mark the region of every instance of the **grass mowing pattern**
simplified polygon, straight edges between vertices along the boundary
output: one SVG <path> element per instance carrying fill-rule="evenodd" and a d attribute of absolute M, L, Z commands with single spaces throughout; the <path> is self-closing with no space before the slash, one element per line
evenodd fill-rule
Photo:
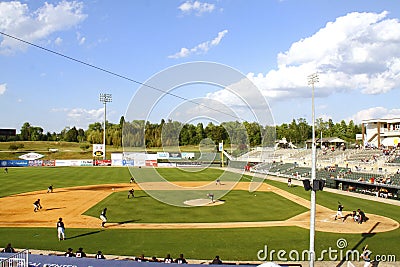
<path fill-rule="evenodd" d="M 309 232 L 305 229 L 294 227 L 282 227 L 227 229 L 157 230 L 69 229 L 66 222 L 66 233 L 69 238 L 63 242 L 58 242 L 56 228 L 0 228 L 0 239 L 5 245 L 10 241 L 16 248 L 31 248 L 64 251 L 69 247 L 75 248 L 82 247 L 89 253 L 94 253 L 99 249 L 108 254 L 137 256 L 143 253 L 148 256 L 164 257 L 167 252 L 176 257 L 183 252 L 187 258 L 211 259 L 217 254 L 221 256 L 222 260 L 257 260 L 257 252 L 267 245 L 269 250 L 285 249 L 287 251 L 294 249 L 301 251 L 308 248 L 309 240 Z M 54 184 L 55 188 L 83 185 L 117 183 L 129 182 L 130 174 L 126 168 L 79 167 L 58 168 L 48 168 L 11 168 L 9 174 L 0 173 L 0 196 L 5 196 L 13 194 L 38 190 L 45 190 L 49 184 Z M 347 240 L 349 249 L 360 249 L 367 243 L 374 254 L 392 254 L 400 259 L 400 248 L 397 243 L 400 238 L 400 229 L 390 232 L 375 234 L 337 234 L 316 232 L 316 250 L 318 254 L 324 249 L 332 248 L 336 249 L 336 240 L 343 237 Z M 317 203 L 335 210 L 339 200 L 344 204 L 346 210 L 360 207 L 368 213 L 373 213 L 399 220 L 400 216 L 400 207 L 324 192 L 317 192 Z M 267 181 L 273 185 L 309 200 L 310 193 L 305 191 L 302 187 L 287 188 L 286 179 L 282 182 Z M 175 169 L 161 169 L 166 173 L 170 174 L 171 179 L 183 179 L 177 173 Z M 204 172 L 204 177 L 212 178 L 214 174 L 222 171 L 210 169 Z M 264 212 L 269 214 L 271 207 L 279 204 L 273 202 L 264 204 Z M 284 214 L 287 210 L 283 207 L 280 213 Z M 122 197 L 126 197 L 128 192 L 122 192 Z M 110 210 L 109 217 L 114 216 Z M 260 196 L 258 191 L 255 200 Z M 125 213 L 132 213 L 128 209 Z M 132 214 L 136 216 L 135 209 Z M 238 197 L 243 198 L 239 193 Z M 141 208 L 138 206 L 133 209 Z"/>
<path fill-rule="evenodd" d="M 97 218 L 104 206 L 108 208 L 108 216 L 109 222 L 119 223 L 124 222 L 151 223 L 156 223 L 221 222 L 274 221 L 279 221 L 288 219 L 307 210 L 307 209 L 272 192 L 257 192 L 256 195 L 247 191 L 238 190 L 229 192 L 226 196 L 223 197 L 224 204 L 215 206 L 201 207 L 177 207 L 168 205 L 160 202 L 150 197 L 144 191 L 135 191 L 135 199 L 127 198 L 128 192 L 122 192 L 114 193 L 87 211 L 85 215 L 93 216 Z M 171 190 L 170 194 L 175 194 Z"/>
<path fill-rule="evenodd" d="M 88 167 L 39 167 L 25 168 L 21 167 L 19 168 L 9 168 L 9 172 L 8 174 L 1 172 L 0 175 L 0 197 L 16 194 L 40 190 L 46 190 L 49 185 L 53 184 L 55 189 L 67 187 L 89 185 L 101 184 L 124 183 L 129 182 L 130 174 L 127 168 Z"/>
<path fill-rule="evenodd" d="M 305 229 L 294 227 L 270 227 L 268 228 L 222 229 L 166 230 L 144 230 L 78 229 L 66 229 L 67 240 L 59 242 L 57 238 L 55 229 L 37 228 L 0 228 L 0 236 L 3 240 L 7 240 L 4 245 L 10 241 L 16 248 L 34 248 L 46 250 L 66 251 L 68 247 L 74 248 L 83 247 L 86 252 L 95 253 L 100 249 L 106 254 L 115 255 L 138 256 L 143 253 L 147 256 L 156 256 L 162 258 L 168 253 L 175 257 L 184 252 L 186 258 L 199 259 L 211 259 L 216 255 L 220 255 L 223 260 L 257 260 L 257 252 L 267 247 L 269 253 L 273 250 L 277 251 L 282 249 L 288 252 L 292 250 L 302 251 L 307 250 L 309 243 L 308 238 L 309 232 Z M 360 251 L 365 244 L 369 245 L 375 255 L 385 255 L 389 254 L 399 256 L 397 241 L 392 239 L 388 233 L 383 233 L 376 236 L 365 237 L 358 234 L 349 234 L 344 235 L 317 232 L 316 239 L 316 247 L 317 257 L 320 257 L 322 250 L 337 249 L 336 242 L 339 238 L 345 238 L 349 245 L 346 249 L 355 249 Z M 382 243 L 382 239 L 387 240 L 388 244 Z M 274 255 L 276 261 L 276 251 Z"/>

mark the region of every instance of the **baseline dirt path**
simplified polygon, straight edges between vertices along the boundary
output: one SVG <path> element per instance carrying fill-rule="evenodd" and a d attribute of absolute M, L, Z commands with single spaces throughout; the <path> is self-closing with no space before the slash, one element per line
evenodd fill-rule
<path fill-rule="evenodd" d="M 57 189 L 52 193 L 46 193 L 46 190 L 21 194 L 0 198 L 0 227 L 54 227 L 59 217 L 63 217 L 69 228 L 99 228 L 101 219 L 83 215 L 85 211 L 114 192 L 123 191 L 128 191 L 133 185 L 127 184 L 117 184 L 97 185 Z M 144 223 L 108 224 L 108 228 L 117 229 L 183 229 L 206 228 L 230 228 L 288 226 L 296 226 L 309 229 L 309 211 L 283 221 L 247 222 L 205 223 Z M 370 220 L 366 223 L 360 225 L 350 220 L 343 222 L 339 220 L 335 221 L 334 216 L 336 212 L 325 207 L 317 205 L 316 222 L 316 231 L 340 233 L 361 233 L 390 231 L 399 228 L 399 222 L 382 216 L 367 214 Z M 285 191 L 263 183 L 257 191 L 269 191 L 279 195 L 307 208 L 311 207 L 309 201 Z M 198 188 L 207 184 L 206 191 L 214 186 L 214 190 L 229 189 L 232 185 L 228 183 L 218 186 L 203 182 L 177 182 L 173 184 L 191 189 Z M 141 183 L 140 188 L 148 190 L 171 190 L 171 186 L 166 183 Z M 40 212 L 33 213 L 33 202 L 39 198 L 44 207 Z M 233 190 L 248 190 L 249 182 L 241 182 L 236 185 Z M 140 190 L 136 184 L 135 189 Z M 345 210 L 344 214 L 349 213 Z"/>

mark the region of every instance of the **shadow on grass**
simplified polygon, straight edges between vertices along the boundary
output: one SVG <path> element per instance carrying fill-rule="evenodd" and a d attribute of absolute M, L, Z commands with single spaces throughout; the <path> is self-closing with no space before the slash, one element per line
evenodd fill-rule
<path fill-rule="evenodd" d="M 381 223 L 379 222 L 378 222 L 373 225 L 373 227 L 366 233 L 362 233 L 361 236 L 362 237 L 351 249 L 351 251 L 357 250 L 362 243 L 368 238 L 372 237 L 377 233 L 373 233 L 373 230 Z M 336 267 L 340 267 L 348 260 L 347 255 L 343 257 L 340 262 Z"/>
<path fill-rule="evenodd" d="M 91 235 L 96 234 L 97 234 L 103 231 L 104 230 L 95 230 L 97 231 L 93 231 L 77 235 L 66 238 L 65 239 L 65 240 L 69 239 L 73 239 L 77 238 Z"/>
<path fill-rule="evenodd" d="M 134 223 L 140 221 L 140 219 L 136 219 L 138 220 L 130 220 L 126 221 L 116 222 L 117 225 L 121 225 L 129 223 Z"/>

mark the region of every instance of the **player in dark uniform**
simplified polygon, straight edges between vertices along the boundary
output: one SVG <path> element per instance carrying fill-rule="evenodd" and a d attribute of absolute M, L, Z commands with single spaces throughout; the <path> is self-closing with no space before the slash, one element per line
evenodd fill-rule
<path fill-rule="evenodd" d="M 337 220 L 337 217 L 340 216 L 340 219 L 343 219 L 343 215 L 342 213 L 344 206 L 340 204 L 338 204 L 337 212 L 335 216 L 335 220 Z"/>
<path fill-rule="evenodd" d="M 180 264 L 186 264 L 188 263 L 186 259 L 184 258 L 183 254 L 180 254 L 179 258 L 177 258 L 175 259 L 175 263 Z"/>
<path fill-rule="evenodd" d="M 47 193 L 52 193 L 53 191 L 53 185 L 50 185 L 48 188 Z"/>
<path fill-rule="evenodd" d="M 129 199 L 131 195 L 133 199 L 134 197 L 134 188 L 133 188 L 129 190 L 128 193 L 128 199 Z"/>
<path fill-rule="evenodd" d="M 101 227 L 105 228 L 103 227 L 105 227 L 105 223 L 107 222 L 106 211 L 107 213 L 107 208 L 104 208 L 101 213 L 100 216 L 101 221 L 102 219 Z"/>
<path fill-rule="evenodd" d="M 105 259 L 105 258 L 102 252 L 100 251 L 99 250 L 95 256 L 96 259 Z"/>
<path fill-rule="evenodd" d="M 134 178 L 133 175 L 130 179 L 130 183 L 136 183 Z"/>
<path fill-rule="evenodd" d="M 74 255 L 73 250 L 72 248 L 68 248 L 67 252 L 65 253 L 64 254 L 65 257 L 75 257 L 75 253 Z"/>
<path fill-rule="evenodd" d="M 214 203 L 214 193 L 208 193 L 207 196 L 210 200 L 211 198 L 212 203 Z"/>
<path fill-rule="evenodd" d="M 57 221 L 57 225 L 58 239 L 61 240 L 65 240 L 65 227 L 63 221 L 62 223 L 62 219 L 60 216 L 58 223 Z"/>
<path fill-rule="evenodd" d="M 164 263 L 173 263 L 173 258 L 169 255 L 171 254 L 167 254 L 165 258 L 164 259 Z"/>
<path fill-rule="evenodd" d="M 356 210 L 358 211 L 359 218 L 358 223 L 361 224 L 364 222 L 365 222 L 370 218 L 366 217 L 366 216 L 364 212 L 360 209 Z"/>
<path fill-rule="evenodd" d="M 39 211 L 39 209 L 42 209 L 41 202 L 40 204 L 40 199 L 38 199 L 33 203 L 34 207 L 34 212 Z"/>
<path fill-rule="evenodd" d="M 76 257 L 79 258 L 86 257 L 86 253 L 82 250 L 84 249 L 80 247 L 76 252 Z"/>

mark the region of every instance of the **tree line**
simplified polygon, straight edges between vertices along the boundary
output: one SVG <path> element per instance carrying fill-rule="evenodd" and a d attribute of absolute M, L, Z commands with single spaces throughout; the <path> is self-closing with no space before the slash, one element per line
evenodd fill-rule
<path fill-rule="evenodd" d="M 123 115 L 117 125 L 106 121 L 106 144 L 118 147 L 124 146 L 131 147 L 154 147 L 195 145 L 211 143 L 216 144 L 223 141 L 227 145 L 237 145 L 241 151 L 256 146 L 273 146 L 276 139 L 286 138 L 287 141 L 301 147 L 312 137 L 312 127 L 304 118 L 294 119 L 289 123 L 273 126 L 263 126 L 256 122 L 240 122 L 236 121 L 224 122 L 218 125 L 211 122 L 204 126 L 202 122 L 195 125 L 176 121 L 162 119 L 159 124 L 143 120 L 125 121 Z M 24 122 L 18 135 L 6 138 L 2 137 L 0 141 L 58 141 L 88 143 L 92 144 L 103 143 L 103 125 L 99 121 L 89 125 L 86 130 L 74 127 L 66 127 L 61 132 L 45 133 L 42 127 L 32 125 L 28 122 Z M 319 117 L 316 121 L 315 128 L 316 136 L 331 137 L 337 137 L 349 142 L 355 142 L 355 135 L 361 133 L 361 126 L 351 121 L 347 123 L 343 120 L 339 123 L 335 123 L 330 119 L 326 121 Z"/>

